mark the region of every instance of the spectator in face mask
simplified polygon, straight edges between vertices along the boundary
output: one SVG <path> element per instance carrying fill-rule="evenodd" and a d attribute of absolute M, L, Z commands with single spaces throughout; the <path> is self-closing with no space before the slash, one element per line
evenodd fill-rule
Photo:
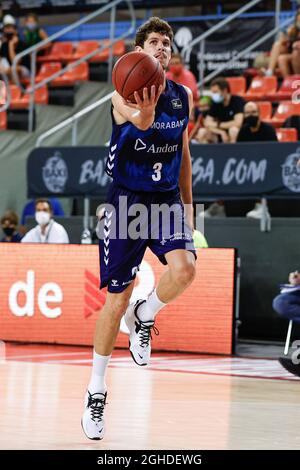
<path fill-rule="evenodd" d="M 244 120 L 243 125 L 239 133 L 237 138 L 237 142 L 250 142 L 273 141 L 273 142 L 278 140 L 277 137 L 276 132 L 272 125 L 265 123 L 260 120 L 260 115 L 258 105 L 254 102 L 247 102 L 244 108 Z M 257 201 L 254 208 L 245 215 L 249 218 L 261 219 L 263 215 L 263 210 L 266 210 L 268 213 L 268 209 L 263 209 L 261 201 Z"/>
<path fill-rule="evenodd" d="M 51 204 L 49 200 L 45 199 L 40 199 L 36 201 L 35 208 L 35 218 L 38 225 L 32 229 L 23 237 L 22 242 L 33 243 L 56 243 L 58 244 L 69 243 L 68 235 L 64 227 L 53 220 L 52 216 L 53 212 Z"/>
<path fill-rule="evenodd" d="M 9 78 L 13 80 L 11 66 L 16 55 L 26 49 L 25 43 L 19 38 L 16 26 L 16 22 L 14 18 L 10 15 L 5 15 L 3 19 L 3 30 L 2 41 L 0 51 L 0 69 L 9 76 Z M 30 61 L 29 57 L 25 57 L 17 64 L 17 72 L 21 78 L 29 76 Z"/>
<path fill-rule="evenodd" d="M 205 119 L 204 128 L 199 130 L 198 135 L 198 143 L 212 143 L 225 142 L 235 143 L 238 134 L 243 122 L 243 110 L 245 102 L 242 97 L 230 94 L 230 87 L 226 79 L 220 77 L 212 81 L 210 88 L 211 96 L 213 103 L 209 110 L 208 115 Z"/>
<path fill-rule="evenodd" d="M 278 141 L 275 130 L 271 124 L 265 123 L 260 120 L 260 117 L 258 105 L 254 102 L 247 102 L 244 107 L 244 118 L 243 125 L 239 132 L 237 139 L 237 142 L 245 142 L 268 141 Z"/>
<path fill-rule="evenodd" d="M 28 13 L 25 18 L 25 21 L 24 40 L 27 48 L 31 47 L 48 38 L 48 34 L 39 26 L 39 21 L 37 15 L 33 13 Z M 49 48 L 49 44 L 45 45 L 41 49 Z"/>
<path fill-rule="evenodd" d="M 17 231 L 18 221 L 18 217 L 16 213 L 12 211 L 8 211 L 2 216 L 1 221 L 1 225 L 4 236 L 1 240 L 1 242 L 11 242 L 16 243 L 20 242 L 22 237 Z"/>
<path fill-rule="evenodd" d="M 182 85 L 184 85 L 190 88 L 193 94 L 193 98 L 194 102 L 197 102 L 199 98 L 198 88 L 196 79 L 193 73 L 187 69 L 184 65 L 182 58 L 180 54 L 174 53 L 171 58 L 168 69 L 166 73 L 166 78 L 171 80 Z"/>

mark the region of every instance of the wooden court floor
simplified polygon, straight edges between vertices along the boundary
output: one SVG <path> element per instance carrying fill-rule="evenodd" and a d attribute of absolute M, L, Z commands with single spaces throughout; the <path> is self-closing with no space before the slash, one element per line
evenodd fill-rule
<path fill-rule="evenodd" d="M 95 449 L 99 450 L 128 449 L 300 449 L 299 425 L 300 421 L 300 380 L 284 371 L 275 360 L 236 358 L 171 354 L 154 354 L 150 368 L 140 368 L 133 363 L 127 351 L 116 351 L 108 371 L 108 403 L 106 411 L 107 432 L 103 441 L 89 441 L 83 434 L 80 424 L 85 388 L 89 378 L 92 353 L 91 348 L 24 346 L 8 344 L 6 348 L 6 356 L 0 362 L 0 449 Z"/>

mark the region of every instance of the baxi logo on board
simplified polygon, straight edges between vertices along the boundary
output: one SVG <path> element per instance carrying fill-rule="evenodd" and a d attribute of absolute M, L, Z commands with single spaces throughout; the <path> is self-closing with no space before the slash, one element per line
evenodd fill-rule
<path fill-rule="evenodd" d="M 64 191 L 65 185 L 68 178 L 68 170 L 65 161 L 62 157 L 60 152 L 56 151 L 53 156 L 47 159 L 46 163 L 42 170 L 42 174 L 44 183 L 47 189 L 52 192 L 56 193 L 60 193 Z"/>
<path fill-rule="evenodd" d="M 300 168 L 297 164 L 300 158 L 300 147 L 292 154 L 288 155 L 282 167 L 282 177 L 284 185 L 291 191 L 296 192 L 300 192 Z"/>

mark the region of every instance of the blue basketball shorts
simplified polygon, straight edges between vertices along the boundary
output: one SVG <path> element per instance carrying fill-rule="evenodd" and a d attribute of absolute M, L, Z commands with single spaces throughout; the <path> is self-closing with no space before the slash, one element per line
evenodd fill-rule
<path fill-rule="evenodd" d="M 184 221 L 184 207 L 181 200 L 179 189 L 166 192 L 135 192 L 112 183 L 108 192 L 107 201 L 104 205 L 103 214 L 98 223 L 97 232 L 99 239 L 100 277 L 100 289 L 107 286 L 110 293 L 122 293 L 135 278 L 147 247 L 156 255 L 162 264 L 167 265 L 165 254 L 173 250 L 184 249 L 192 252 L 197 260 L 196 252 L 193 241 L 191 228 Z"/>

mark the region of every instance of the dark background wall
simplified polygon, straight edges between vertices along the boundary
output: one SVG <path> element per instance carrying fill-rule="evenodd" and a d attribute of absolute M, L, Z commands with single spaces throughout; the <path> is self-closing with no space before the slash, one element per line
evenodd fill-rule
<path fill-rule="evenodd" d="M 241 324 L 239 334 L 240 338 L 254 339 L 281 340 L 285 339 L 288 324 L 286 320 L 279 318 L 272 308 L 272 300 L 279 292 L 278 284 L 288 282 L 288 275 L 290 271 L 299 269 L 300 263 L 299 237 L 300 233 L 300 218 L 280 218 L 272 219 L 272 227 L 270 232 L 260 232 L 259 221 L 242 218 L 227 218 L 225 219 L 206 219 L 204 230 L 210 247 L 236 247 L 241 260 L 240 316 Z M 294 333 L 299 339 L 300 335 L 300 327 L 294 327 Z"/>

